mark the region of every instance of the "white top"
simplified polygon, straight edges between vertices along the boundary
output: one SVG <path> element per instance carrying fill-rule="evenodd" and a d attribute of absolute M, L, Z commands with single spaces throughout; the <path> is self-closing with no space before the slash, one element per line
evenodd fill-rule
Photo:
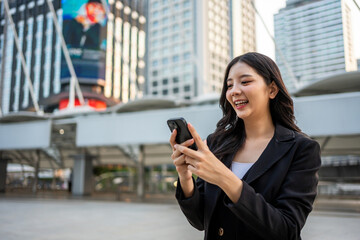
<path fill-rule="evenodd" d="M 234 162 L 233 160 L 232 164 L 231 169 L 234 174 L 240 178 L 238 179 L 242 179 L 243 177 L 246 173 L 251 167 L 254 164 L 252 163 L 246 163 Z"/>

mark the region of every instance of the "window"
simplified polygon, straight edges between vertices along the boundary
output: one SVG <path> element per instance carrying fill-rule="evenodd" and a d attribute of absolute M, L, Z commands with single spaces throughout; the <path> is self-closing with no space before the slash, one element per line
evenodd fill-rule
<path fill-rule="evenodd" d="M 157 18 L 159 15 L 159 11 L 155 11 L 152 13 L 153 17 L 153 18 Z"/>
<path fill-rule="evenodd" d="M 189 83 L 191 82 L 191 74 L 185 74 L 184 77 L 184 82 Z"/>
<path fill-rule="evenodd" d="M 184 18 L 188 18 L 190 15 L 190 11 L 188 10 L 184 12 L 183 15 Z"/>
<path fill-rule="evenodd" d="M 177 87 L 173 89 L 173 93 L 179 93 L 179 88 Z"/>
<path fill-rule="evenodd" d="M 153 68 L 154 67 L 158 66 L 158 60 L 154 60 L 152 63 Z"/>
<path fill-rule="evenodd" d="M 158 86 L 158 82 L 156 81 L 155 80 L 152 84 L 153 88 L 154 87 Z"/>
<path fill-rule="evenodd" d="M 157 8 L 159 6 L 159 2 L 158 1 L 154 1 L 152 5 L 153 8 Z"/>
<path fill-rule="evenodd" d="M 190 21 L 185 21 L 183 24 L 185 28 L 191 27 L 190 26 Z"/>
<path fill-rule="evenodd" d="M 184 1 L 183 5 L 185 8 L 190 6 L 190 0 L 185 0 L 187 1 Z"/>
<path fill-rule="evenodd" d="M 173 51 L 174 53 L 178 53 L 180 50 L 180 45 L 176 44 L 178 45 L 174 45 L 173 47 Z"/>
<path fill-rule="evenodd" d="M 179 38 L 179 35 L 177 34 L 175 34 L 172 36 L 171 37 L 172 42 L 176 42 Z"/>
<path fill-rule="evenodd" d="M 158 34 L 158 30 L 154 30 L 153 32 L 152 30 L 152 35 L 155 36 L 159 35 Z"/>
<path fill-rule="evenodd" d="M 159 40 L 155 40 L 153 41 L 152 42 L 152 46 L 154 47 L 158 47 L 159 45 Z"/>
<path fill-rule="evenodd" d="M 158 27 L 159 25 L 159 21 L 154 21 L 153 23 L 153 27 Z"/>
<path fill-rule="evenodd" d="M 173 77 L 173 83 L 178 83 L 179 82 L 179 78 L 177 77 Z"/>
<path fill-rule="evenodd" d="M 162 83 L 165 85 L 169 84 L 168 83 L 168 79 L 166 78 L 162 80 Z"/>
<path fill-rule="evenodd" d="M 173 63 L 174 62 L 178 62 L 179 60 L 179 56 L 178 55 L 174 55 L 172 58 Z"/>
<path fill-rule="evenodd" d="M 153 71 L 152 74 L 152 76 L 157 76 L 158 75 L 158 71 Z"/>
<path fill-rule="evenodd" d="M 165 65 L 168 63 L 168 58 L 163 58 L 162 60 L 162 64 Z"/>
<path fill-rule="evenodd" d="M 153 95 L 157 95 L 159 93 L 157 91 L 153 91 L 152 93 Z"/>
<path fill-rule="evenodd" d="M 185 53 L 184 54 L 184 60 L 189 60 L 190 58 L 190 54 L 191 53 L 187 52 Z"/>
<path fill-rule="evenodd" d="M 184 91 L 187 92 L 191 91 L 190 90 L 190 85 L 185 85 L 184 87 Z"/>
<path fill-rule="evenodd" d="M 168 90 L 166 89 L 165 88 L 162 92 L 163 95 L 168 95 Z"/>
<path fill-rule="evenodd" d="M 175 31 L 179 30 L 179 24 L 174 24 L 172 27 L 173 31 Z"/>
<path fill-rule="evenodd" d="M 165 45 L 169 42 L 168 39 L 168 37 L 164 37 L 162 40 L 162 44 Z"/>
<path fill-rule="evenodd" d="M 165 15 L 169 13 L 169 8 L 165 7 L 164 9 L 163 7 L 162 14 Z"/>
<path fill-rule="evenodd" d="M 168 17 L 164 17 L 162 20 L 162 22 L 164 25 L 168 23 L 169 22 L 169 18 Z"/>
<path fill-rule="evenodd" d="M 162 30 L 162 34 L 166 35 L 164 34 L 168 33 L 169 30 L 168 27 L 164 27 Z"/>

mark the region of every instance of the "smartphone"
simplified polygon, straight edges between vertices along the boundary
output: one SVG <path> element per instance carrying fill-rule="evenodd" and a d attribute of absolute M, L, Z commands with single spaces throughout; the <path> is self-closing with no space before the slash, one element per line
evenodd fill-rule
<path fill-rule="evenodd" d="M 171 133 L 175 128 L 177 131 L 176 140 L 175 138 L 176 143 L 180 144 L 192 138 L 192 136 L 190 132 L 187 127 L 187 123 L 185 119 L 181 117 L 179 118 L 173 118 L 168 120 L 167 122 L 168 128 L 169 126 Z M 197 147 L 195 143 L 193 145 L 189 146 L 192 149 L 197 150 Z"/>

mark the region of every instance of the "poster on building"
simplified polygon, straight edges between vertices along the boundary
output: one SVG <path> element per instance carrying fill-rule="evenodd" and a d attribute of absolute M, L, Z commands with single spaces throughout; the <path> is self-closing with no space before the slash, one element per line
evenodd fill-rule
<path fill-rule="evenodd" d="M 100 82 L 105 79 L 105 63 L 106 41 L 106 26 L 107 20 L 105 7 L 103 3 L 108 4 L 108 0 L 62 0 L 63 18 L 63 31 L 64 39 L 69 51 L 75 70 L 75 71 L 80 83 L 91 84 Z M 70 78 L 70 73 L 64 58 L 63 57 L 61 67 L 61 75 L 62 83 L 68 82 Z"/>

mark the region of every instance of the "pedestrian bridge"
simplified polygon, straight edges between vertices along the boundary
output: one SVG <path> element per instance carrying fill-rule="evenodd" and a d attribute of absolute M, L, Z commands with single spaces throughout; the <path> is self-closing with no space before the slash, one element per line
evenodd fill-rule
<path fill-rule="evenodd" d="M 0 118 L 0 142 L 1 160 L 9 162 L 26 164 L 43 168 L 66 168 L 83 169 L 81 162 L 90 162 L 94 165 L 105 164 L 124 164 L 136 166 L 170 164 L 171 149 L 168 140 L 170 136 L 170 132 L 166 124 L 167 119 L 181 116 L 194 125 L 201 137 L 204 138 L 215 130 L 216 124 L 222 115 L 218 102 L 218 95 L 191 102 L 183 102 L 172 99 L 145 98 L 112 107 L 102 112 L 97 112 L 86 109 L 79 109 L 75 111 L 63 111 L 48 115 L 39 116 L 31 113 L 24 113 L 10 114 Z M 360 155 L 360 91 L 355 88 L 355 92 L 329 93 L 318 95 L 294 97 L 295 113 L 298 126 L 307 134 L 320 143 L 323 156 L 332 155 Z M 75 169 L 74 176 L 78 174 Z M 356 76 L 357 80 L 360 72 Z"/>

